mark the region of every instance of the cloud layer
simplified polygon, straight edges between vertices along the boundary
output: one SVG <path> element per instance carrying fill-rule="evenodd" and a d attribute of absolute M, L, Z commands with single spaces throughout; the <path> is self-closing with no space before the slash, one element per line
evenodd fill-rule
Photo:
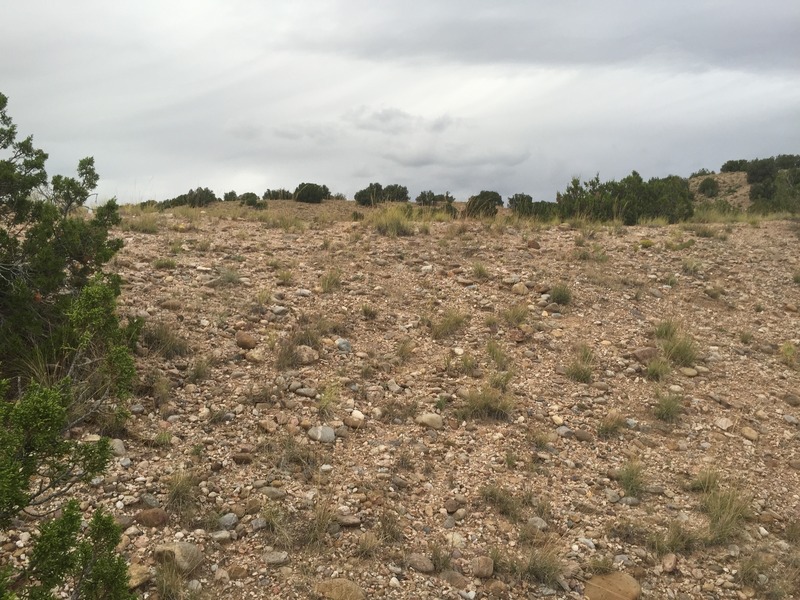
<path fill-rule="evenodd" d="M 661 3 L 614 0 L 597 5 L 569 0 L 560 3 L 511 1 L 490 4 L 473 0 L 428 3 L 347 1 L 233 2 L 112 3 L 84 0 L 57 4 L 34 0 L 7 12 L 1 25 L 0 52 L 11 59 L 0 63 L 0 81 L 21 134 L 34 133 L 36 143 L 50 153 L 49 171 L 70 173 L 82 156 L 94 154 L 101 177 L 101 197 L 116 195 L 123 201 L 169 198 L 197 186 L 242 192 L 294 186 L 301 181 L 317 181 L 349 196 L 372 181 L 405 183 L 414 195 L 423 189 L 448 190 L 461 199 L 482 189 L 529 193 L 538 199 L 552 199 L 573 175 L 620 177 L 635 169 L 647 176 L 686 174 L 701 167 L 716 169 L 726 159 L 800 152 L 800 4 L 791 0 L 755 4 L 741 0 Z"/>

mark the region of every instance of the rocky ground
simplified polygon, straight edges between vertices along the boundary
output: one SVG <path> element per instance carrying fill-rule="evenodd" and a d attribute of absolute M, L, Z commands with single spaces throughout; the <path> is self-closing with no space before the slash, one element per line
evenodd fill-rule
<path fill-rule="evenodd" d="M 119 312 L 147 320 L 138 351 L 141 386 L 128 405 L 131 417 L 113 445 L 117 456 L 107 474 L 79 493 L 84 509 L 106 506 L 126 529 L 121 547 L 141 597 L 318 598 L 787 598 L 800 597 L 800 313 L 800 225 L 785 221 L 627 228 L 580 223 L 543 226 L 509 221 L 412 222 L 415 236 L 381 236 L 369 220 L 352 221 L 353 203 L 335 202 L 313 207 L 273 201 L 265 212 L 231 207 L 129 215 L 119 233 L 126 245 L 113 264 L 126 281 Z M 23 560 L 29 536 L 22 525 L 0 535 L 9 560 Z"/>

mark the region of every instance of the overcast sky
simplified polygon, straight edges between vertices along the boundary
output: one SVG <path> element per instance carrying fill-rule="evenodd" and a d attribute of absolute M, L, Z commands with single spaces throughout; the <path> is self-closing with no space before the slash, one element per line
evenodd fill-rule
<path fill-rule="evenodd" d="M 639 0 L 401 1 L 389 0 L 247 1 L 6 1 L 0 21 L 0 91 L 9 97 L 8 111 L 22 135 L 33 134 L 36 145 L 49 153 L 48 174 L 72 174 L 80 157 L 94 155 L 100 178 L 100 198 L 116 195 L 123 202 L 170 198 L 198 186 L 241 192 L 294 186 L 301 181 L 323 183 L 349 197 L 372 181 L 405 184 L 414 198 L 422 189 L 449 190 L 460 200 L 485 188 L 507 195 L 525 191 L 538 200 L 553 200 L 573 176 L 619 178 L 637 169 L 643 176 L 686 175 L 702 167 L 717 170 L 725 160 L 800 152 L 800 0 Z"/>

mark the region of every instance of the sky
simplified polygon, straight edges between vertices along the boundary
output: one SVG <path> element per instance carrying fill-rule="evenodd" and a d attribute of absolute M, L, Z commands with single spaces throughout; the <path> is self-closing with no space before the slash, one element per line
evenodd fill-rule
<path fill-rule="evenodd" d="M 0 91 L 10 98 L 8 110 L 22 137 L 33 133 L 35 145 L 49 153 L 48 174 L 74 174 L 79 158 L 94 155 L 100 179 L 97 198 L 133 202 L 168 199 L 202 185 L 218 194 L 294 187 L 301 182 L 317 182 L 349 197 L 372 182 L 406 184 L 413 199 L 422 190 L 449 191 L 460 201 L 482 190 L 531 194 L 535 200 L 553 200 L 572 177 L 618 179 L 636 170 L 646 178 L 718 169 L 725 160 L 800 153 L 800 3 L 796 0 L 618 0 L 592 1 L 364 0 L 245 0 L 97 1 L 5 0 L 0 25 Z"/>

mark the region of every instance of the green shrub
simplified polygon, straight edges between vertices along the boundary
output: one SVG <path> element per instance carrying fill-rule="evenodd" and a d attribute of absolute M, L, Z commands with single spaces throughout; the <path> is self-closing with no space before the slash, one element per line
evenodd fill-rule
<path fill-rule="evenodd" d="M 566 306 L 572 301 L 572 292 L 566 284 L 561 283 L 554 286 L 549 292 L 550 300 L 555 303 L 561 306 Z"/>
<path fill-rule="evenodd" d="M 313 183 L 300 183 L 296 188 L 293 194 L 293 199 L 298 202 L 309 203 L 320 203 L 324 200 L 330 198 L 330 192 L 327 186 Z"/>
<path fill-rule="evenodd" d="M 705 177 L 699 185 L 698 190 L 700 193 L 709 198 L 712 198 L 717 196 L 720 190 L 719 184 L 715 178 L 711 177 Z"/>
<path fill-rule="evenodd" d="M 496 215 L 498 206 L 502 206 L 502 199 L 498 192 L 491 191 L 482 191 L 475 196 L 470 197 L 466 204 L 464 212 L 465 216 L 474 218 L 487 217 L 492 217 Z"/>
<path fill-rule="evenodd" d="M 467 316 L 454 309 L 447 309 L 439 320 L 432 324 L 431 329 L 431 333 L 434 339 L 439 340 L 448 337 L 458 331 L 469 321 Z"/>

